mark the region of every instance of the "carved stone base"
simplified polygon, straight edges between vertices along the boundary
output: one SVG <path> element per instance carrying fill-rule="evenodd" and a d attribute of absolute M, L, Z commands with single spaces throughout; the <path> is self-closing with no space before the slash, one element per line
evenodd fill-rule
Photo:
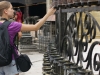
<path fill-rule="evenodd" d="M 32 36 L 22 36 L 22 38 L 20 40 L 20 44 L 23 45 L 32 45 Z"/>
<path fill-rule="evenodd" d="M 37 49 L 36 45 L 20 45 L 20 49 Z"/>

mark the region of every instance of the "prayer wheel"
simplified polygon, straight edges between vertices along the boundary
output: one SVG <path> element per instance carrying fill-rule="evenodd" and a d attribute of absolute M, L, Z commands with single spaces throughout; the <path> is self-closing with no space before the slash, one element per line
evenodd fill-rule
<path fill-rule="evenodd" d="M 74 6 L 76 7 L 80 6 L 80 0 L 73 0 Z"/>
<path fill-rule="evenodd" d="M 52 0 L 51 4 L 51 8 L 53 5 L 56 9 L 58 5 L 58 0 Z"/>
<path fill-rule="evenodd" d="M 62 0 L 62 7 L 65 8 L 67 7 L 67 0 Z"/>
<path fill-rule="evenodd" d="M 62 4 L 65 5 L 67 4 L 67 0 L 62 0 Z"/>
<path fill-rule="evenodd" d="M 62 4 L 62 0 L 58 0 L 58 7 L 60 5 L 61 7 Z"/>
<path fill-rule="evenodd" d="M 57 7 L 62 5 L 62 0 L 52 0 L 52 6 L 53 6 Z"/>
<path fill-rule="evenodd" d="M 69 7 L 73 7 L 73 0 L 67 0 L 67 3 Z"/>
<path fill-rule="evenodd" d="M 88 0 L 80 0 L 82 6 L 87 5 Z"/>
<path fill-rule="evenodd" d="M 88 5 L 98 5 L 99 3 L 98 4 L 99 0 L 88 0 Z"/>
<path fill-rule="evenodd" d="M 73 0 L 74 3 L 79 3 L 81 1 L 79 0 Z"/>

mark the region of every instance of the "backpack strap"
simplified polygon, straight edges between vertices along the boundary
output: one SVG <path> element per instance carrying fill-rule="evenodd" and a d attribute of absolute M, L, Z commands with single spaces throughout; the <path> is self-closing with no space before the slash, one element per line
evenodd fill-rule
<path fill-rule="evenodd" d="M 3 22 L 1 26 L 0 24 L 0 29 L 6 30 L 4 31 L 7 32 L 9 31 L 7 29 L 11 22 L 7 20 Z M 9 44 L 10 38 L 9 37 L 9 33 L 4 33 L 6 34 L 5 38 L 6 36 L 6 40 Z"/>
<path fill-rule="evenodd" d="M 18 37 L 18 33 L 17 33 L 14 38 L 13 41 L 15 47 L 16 45 L 17 49 L 18 49 L 19 42 L 18 44 L 19 40 Z"/>
<path fill-rule="evenodd" d="M 7 28 L 10 24 L 11 22 L 7 20 L 3 22 L 1 26 L 0 24 L 0 28 L 5 27 L 3 28 Z"/>

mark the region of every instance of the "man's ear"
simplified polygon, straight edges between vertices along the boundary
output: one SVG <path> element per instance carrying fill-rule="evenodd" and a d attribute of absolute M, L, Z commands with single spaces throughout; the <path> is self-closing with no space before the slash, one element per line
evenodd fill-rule
<path fill-rule="evenodd" d="M 5 10 L 2 12 L 7 13 L 7 9 L 3 9 Z"/>

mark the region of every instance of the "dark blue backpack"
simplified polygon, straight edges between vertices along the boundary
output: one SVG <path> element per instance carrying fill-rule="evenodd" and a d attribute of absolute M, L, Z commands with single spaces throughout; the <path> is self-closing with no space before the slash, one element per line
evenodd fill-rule
<path fill-rule="evenodd" d="M 0 24 L 0 67 L 5 66 L 10 64 L 12 60 L 12 56 L 13 48 L 10 43 L 10 40 L 8 30 L 8 26 L 9 26 L 11 22 L 9 21 L 5 21 L 4 24 L 3 22 L 1 26 Z"/>

